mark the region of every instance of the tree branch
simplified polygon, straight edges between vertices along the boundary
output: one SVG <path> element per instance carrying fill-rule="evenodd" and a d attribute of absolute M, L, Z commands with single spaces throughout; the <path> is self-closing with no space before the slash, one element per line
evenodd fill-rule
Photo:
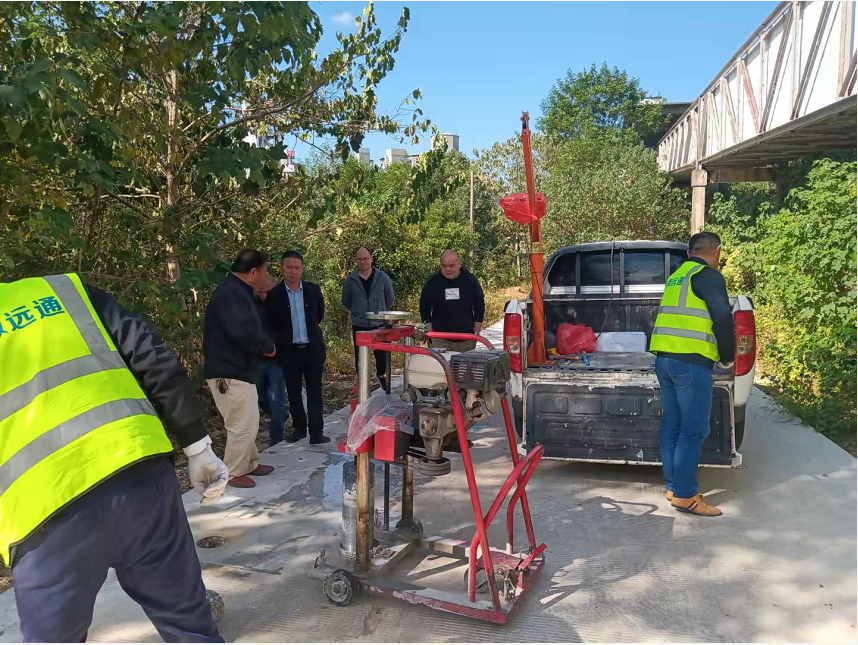
<path fill-rule="evenodd" d="M 288 109 L 293 105 L 299 104 L 317 92 L 325 83 L 323 82 L 318 84 L 309 90 L 292 102 L 282 103 L 270 108 L 234 120 L 216 127 L 203 136 L 198 143 L 193 146 L 186 157 L 188 158 L 214 136 L 221 132 L 242 124 L 260 120 L 265 117 Z"/>
<path fill-rule="evenodd" d="M 127 199 L 123 196 L 112 193 L 108 193 L 108 195 L 123 204 L 145 217 L 149 219 L 150 214 L 132 202 Z"/>
<path fill-rule="evenodd" d="M 160 200 L 163 198 L 159 195 L 155 194 L 142 193 L 144 194 L 127 194 L 123 195 L 111 194 L 101 196 L 101 199 L 105 199 L 110 197 L 117 198 L 133 199 L 136 198 L 152 198 Z"/>

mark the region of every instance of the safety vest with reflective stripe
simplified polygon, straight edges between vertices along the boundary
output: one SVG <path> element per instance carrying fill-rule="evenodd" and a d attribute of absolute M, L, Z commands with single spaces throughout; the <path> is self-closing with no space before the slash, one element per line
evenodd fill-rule
<path fill-rule="evenodd" d="M 121 469 L 156 454 L 169 453 L 173 448 L 155 411 L 103 327 L 77 274 L 66 274 L 0 284 L 0 470 L 0 557 L 9 565 L 11 548 L 21 542 L 61 509 Z"/>
<path fill-rule="evenodd" d="M 713 323 L 705 301 L 695 295 L 690 286 L 691 277 L 706 266 L 692 261 L 686 261 L 667 280 L 664 293 L 655 323 L 650 344 L 650 351 L 690 354 L 699 354 L 714 361 L 719 361 L 717 342 L 713 332 Z"/>

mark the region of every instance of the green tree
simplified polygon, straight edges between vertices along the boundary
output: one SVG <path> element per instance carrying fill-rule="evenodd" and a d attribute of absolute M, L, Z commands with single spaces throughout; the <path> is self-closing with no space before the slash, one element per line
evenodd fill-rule
<path fill-rule="evenodd" d="M 538 127 L 548 136 L 566 138 L 582 138 L 595 131 L 610 129 L 620 130 L 634 139 L 641 140 L 651 136 L 664 126 L 667 117 L 662 114 L 662 100 L 649 98 L 637 79 L 629 77 L 627 73 L 605 63 L 598 69 L 595 64 L 579 73 L 568 70 L 566 76 L 557 80 L 546 99 L 541 104 L 543 115 L 538 121 Z"/>
<path fill-rule="evenodd" d="M 654 153 L 638 142 L 631 142 L 619 132 L 612 130 L 599 132 L 594 130 L 586 137 L 568 140 L 555 139 L 545 136 L 534 136 L 534 171 L 536 188 L 546 195 L 547 213 L 543 223 L 543 235 L 546 251 L 552 251 L 569 244 L 616 239 L 685 239 L 689 210 L 686 197 L 682 190 L 673 187 L 671 177 L 658 169 Z M 516 139 L 512 139 L 483 153 L 479 159 L 480 167 L 498 186 L 501 193 L 525 191 L 521 143 Z M 524 227 L 516 226 L 518 230 L 524 232 Z"/>
<path fill-rule="evenodd" d="M 766 333 L 768 341 L 763 348 L 766 370 L 776 377 L 793 399 L 813 410 L 813 425 L 836 438 L 849 439 L 854 450 L 856 397 L 856 275 L 856 231 L 855 226 L 856 164 L 824 159 L 816 162 L 807 176 L 807 186 L 790 191 L 786 207 L 765 221 L 764 234 L 755 246 L 760 258 L 757 288 L 754 293 L 768 323 Z"/>
<path fill-rule="evenodd" d="M 323 25 L 306 2 L 200 3 L 113 2 L 0 4 L 0 275 L 12 278 L 74 269 L 152 314 L 174 342 L 195 346 L 204 291 L 225 273 L 222 261 L 242 246 L 257 244 L 272 219 L 295 216 L 304 196 L 316 194 L 327 175 L 311 176 L 301 171 L 286 178 L 281 167 L 289 140 L 324 141 L 339 158 L 359 147 L 367 130 L 379 130 L 413 140 L 429 125 L 412 106 L 420 91 L 407 95 L 398 114 L 384 115 L 377 110 L 376 88 L 391 69 L 409 18 L 405 8 L 393 33 L 384 37 L 369 4 L 351 32 L 337 35 L 337 48 L 321 58 L 316 52 Z M 299 218 L 303 226 L 315 226 L 332 204 L 324 200 Z M 245 141 L 249 134 L 269 137 L 271 145 L 255 146 Z"/>
<path fill-rule="evenodd" d="M 681 189 L 673 188 L 671 177 L 658 169 L 655 154 L 640 143 L 630 143 L 617 133 L 608 131 L 581 139 L 557 142 L 547 146 L 545 164 L 551 171 L 543 186 L 550 208 L 544 227 L 546 245 L 553 249 L 569 244 L 592 241 L 632 239 L 681 239 L 686 236 L 689 215 L 686 196 Z"/>
<path fill-rule="evenodd" d="M 716 196 L 709 214 L 713 229 L 722 234 L 727 252 L 724 273 L 731 292 L 748 293 L 755 301 L 758 338 L 758 373 L 772 378 L 788 398 L 788 404 L 811 425 L 854 452 L 855 446 L 856 374 L 856 236 L 855 220 L 856 168 L 853 152 L 838 157 L 851 157 L 852 162 L 831 158 L 794 162 L 785 167 L 779 184 L 750 184 L 731 187 L 725 197 Z"/>
<path fill-rule="evenodd" d="M 764 235 L 766 219 L 781 206 L 774 184 L 761 182 L 724 185 L 714 196 L 707 210 L 706 229 L 719 234 L 722 240 L 722 257 L 725 265 L 722 270 L 730 293 L 753 293 L 756 287 L 756 280 L 762 268 L 761 259 L 754 243 Z"/>

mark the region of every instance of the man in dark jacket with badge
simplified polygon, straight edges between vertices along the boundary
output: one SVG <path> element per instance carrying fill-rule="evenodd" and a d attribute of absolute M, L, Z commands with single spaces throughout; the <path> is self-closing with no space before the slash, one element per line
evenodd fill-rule
<path fill-rule="evenodd" d="M 420 311 L 423 322 L 428 324 L 428 331 L 480 334 L 485 311 L 484 293 L 475 276 L 463 267 L 458 253 L 452 250 L 447 250 L 441 256 L 440 271 L 429 278 L 422 290 L 420 300 Z M 475 348 L 475 341 L 454 341 L 439 339 L 432 339 L 429 347 L 457 351 L 467 351 Z"/>

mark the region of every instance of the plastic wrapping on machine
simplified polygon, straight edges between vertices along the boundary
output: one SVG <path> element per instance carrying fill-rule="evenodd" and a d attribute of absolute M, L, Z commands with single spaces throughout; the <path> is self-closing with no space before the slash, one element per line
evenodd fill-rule
<path fill-rule="evenodd" d="M 355 454 L 357 450 L 365 441 L 378 432 L 392 432 L 398 430 L 410 434 L 414 434 L 414 429 L 407 424 L 410 414 L 410 405 L 404 402 L 397 396 L 386 394 L 372 396 L 363 403 L 358 405 L 350 418 L 346 444 L 346 449 L 349 454 Z"/>
<path fill-rule="evenodd" d="M 529 198 L 527 193 L 516 193 L 500 199 L 499 203 L 504 212 L 506 218 L 516 223 L 524 225 L 528 225 L 531 221 L 540 219 L 546 214 L 546 201 L 545 196 L 541 193 L 537 193 L 535 197 L 535 213 L 531 215 L 529 203 Z"/>

